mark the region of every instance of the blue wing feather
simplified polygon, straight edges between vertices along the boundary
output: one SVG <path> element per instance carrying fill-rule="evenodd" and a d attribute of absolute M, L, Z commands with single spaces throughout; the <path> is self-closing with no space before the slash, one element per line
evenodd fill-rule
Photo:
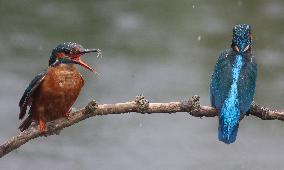
<path fill-rule="evenodd" d="M 220 111 L 228 93 L 229 92 L 232 81 L 232 77 L 230 76 L 232 71 L 232 67 L 230 59 L 230 55 L 231 51 L 229 50 L 224 50 L 219 56 L 217 63 L 216 63 L 214 71 L 212 75 L 210 87 L 211 99 L 211 105 L 214 107 L 220 112 Z"/>
<path fill-rule="evenodd" d="M 241 71 L 239 80 L 238 85 L 238 91 L 239 105 L 241 113 L 244 114 L 248 111 L 252 102 L 254 97 L 256 84 L 257 70 L 257 65 L 253 56 L 247 59 L 249 60 L 244 67 L 245 68 Z"/>
<path fill-rule="evenodd" d="M 26 89 L 19 103 L 20 110 L 19 119 L 21 119 L 25 116 L 27 108 L 34 92 L 40 84 L 44 78 L 47 72 L 47 70 L 45 70 L 45 71 L 41 73 L 36 76 L 35 77 L 30 83 L 28 87 Z"/>

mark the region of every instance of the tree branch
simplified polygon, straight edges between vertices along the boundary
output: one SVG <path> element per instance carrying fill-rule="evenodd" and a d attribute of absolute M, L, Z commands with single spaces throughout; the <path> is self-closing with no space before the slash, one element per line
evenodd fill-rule
<path fill-rule="evenodd" d="M 47 123 L 47 130 L 45 134 L 40 133 L 37 125 L 33 125 L 28 129 L 22 132 L 11 138 L 4 143 L 0 147 L 0 158 L 14 150 L 18 148 L 32 139 L 42 136 L 47 136 L 56 134 L 58 135 L 62 129 L 63 129 L 79 122 L 90 117 L 99 115 L 118 114 L 133 112 L 145 114 L 160 113 L 168 113 L 187 112 L 191 115 L 197 117 L 214 117 L 218 115 L 215 109 L 209 106 L 200 106 L 199 101 L 199 96 L 196 95 L 192 97 L 192 99 L 188 101 L 175 102 L 165 103 L 150 103 L 141 95 L 136 97 L 135 101 L 128 102 L 122 103 L 97 105 L 96 101 L 91 101 L 86 107 L 75 112 L 70 114 L 70 118 L 61 118 Z M 253 103 L 250 109 L 247 113 L 258 117 L 264 120 L 273 120 L 275 119 L 284 121 L 284 112 L 282 111 L 270 110 L 266 108 L 257 105 Z"/>

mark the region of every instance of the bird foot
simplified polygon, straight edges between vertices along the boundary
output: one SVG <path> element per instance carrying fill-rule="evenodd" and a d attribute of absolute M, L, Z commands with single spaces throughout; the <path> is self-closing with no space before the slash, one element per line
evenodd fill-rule
<path fill-rule="evenodd" d="M 46 124 L 44 118 L 42 114 L 40 114 L 39 117 L 39 129 L 40 133 L 44 135 L 46 132 Z"/>

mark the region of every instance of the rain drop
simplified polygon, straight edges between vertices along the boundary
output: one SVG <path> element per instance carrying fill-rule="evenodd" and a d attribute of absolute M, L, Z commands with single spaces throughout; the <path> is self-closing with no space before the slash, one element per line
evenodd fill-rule
<path fill-rule="evenodd" d="M 200 34 L 197 38 L 198 41 L 201 41 L 201 36 Z"/>
<path fill-rule="evenodd" d="M 237 2 L 238 7 L 239 6 L 242 6 L 243 2 L 240 0 Z"/>

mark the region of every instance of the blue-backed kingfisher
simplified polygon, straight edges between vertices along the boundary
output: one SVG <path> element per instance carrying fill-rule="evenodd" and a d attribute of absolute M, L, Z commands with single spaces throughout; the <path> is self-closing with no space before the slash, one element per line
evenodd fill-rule
<path fill-rule="evenodd" d="M 86 53 L 95 52 L 101 52 L 97 49 L 84 49 L 81 45 L 71 42 L 67 42 L 57 46 L 57 47 L 53 49 L 49 60 L 49 65 L 47 69 L 43 72 L 39 74 L 32 80 L 27 88 L 24 93 L 19 103 L 20 110 L 19 119 L 24 119 L 28 106 L 29 108 L 29 114 L 27 118 L 23 121 L 19 127 L 20 130 L 23 131 L 29 127 L 32 122 L 35 122 L 39 124 L 39 128 L 41 133 L 45 133 L 46 129 L 45 125 L 47 121 L 51 121 L 57 119 L 61 117 L 67 117 L 68 119 L 70 109 L 73 104 L 77 98 L 81 89 L 84 85 L 84 81 L 81 75 L 77 69 L 76 70 L 75 64 L 80 65 L 89 70 L 95 73 L 95 70 L 82 61 L 80 57 Z"/>
<path fill-rule="evenodd" d="M 225 50 L 220 54 L 213 73 L 212 75 L 210 87 L 211 99 L 211 105 L 216 108 L 219 118 L 218 136 L 219 140 L 227 144 L 233 143 L 236 139 L 237 134 L 240 120 L 246 113 L 249 109 L 254 97 L 255 91 L 257 72 L 257 66 L 255 58 L 252 54 L 252 38 L 251 26 L 246 24 L 238 24 L 233 29 L 233 35 L 231 47 L 230 49 Z"/>

